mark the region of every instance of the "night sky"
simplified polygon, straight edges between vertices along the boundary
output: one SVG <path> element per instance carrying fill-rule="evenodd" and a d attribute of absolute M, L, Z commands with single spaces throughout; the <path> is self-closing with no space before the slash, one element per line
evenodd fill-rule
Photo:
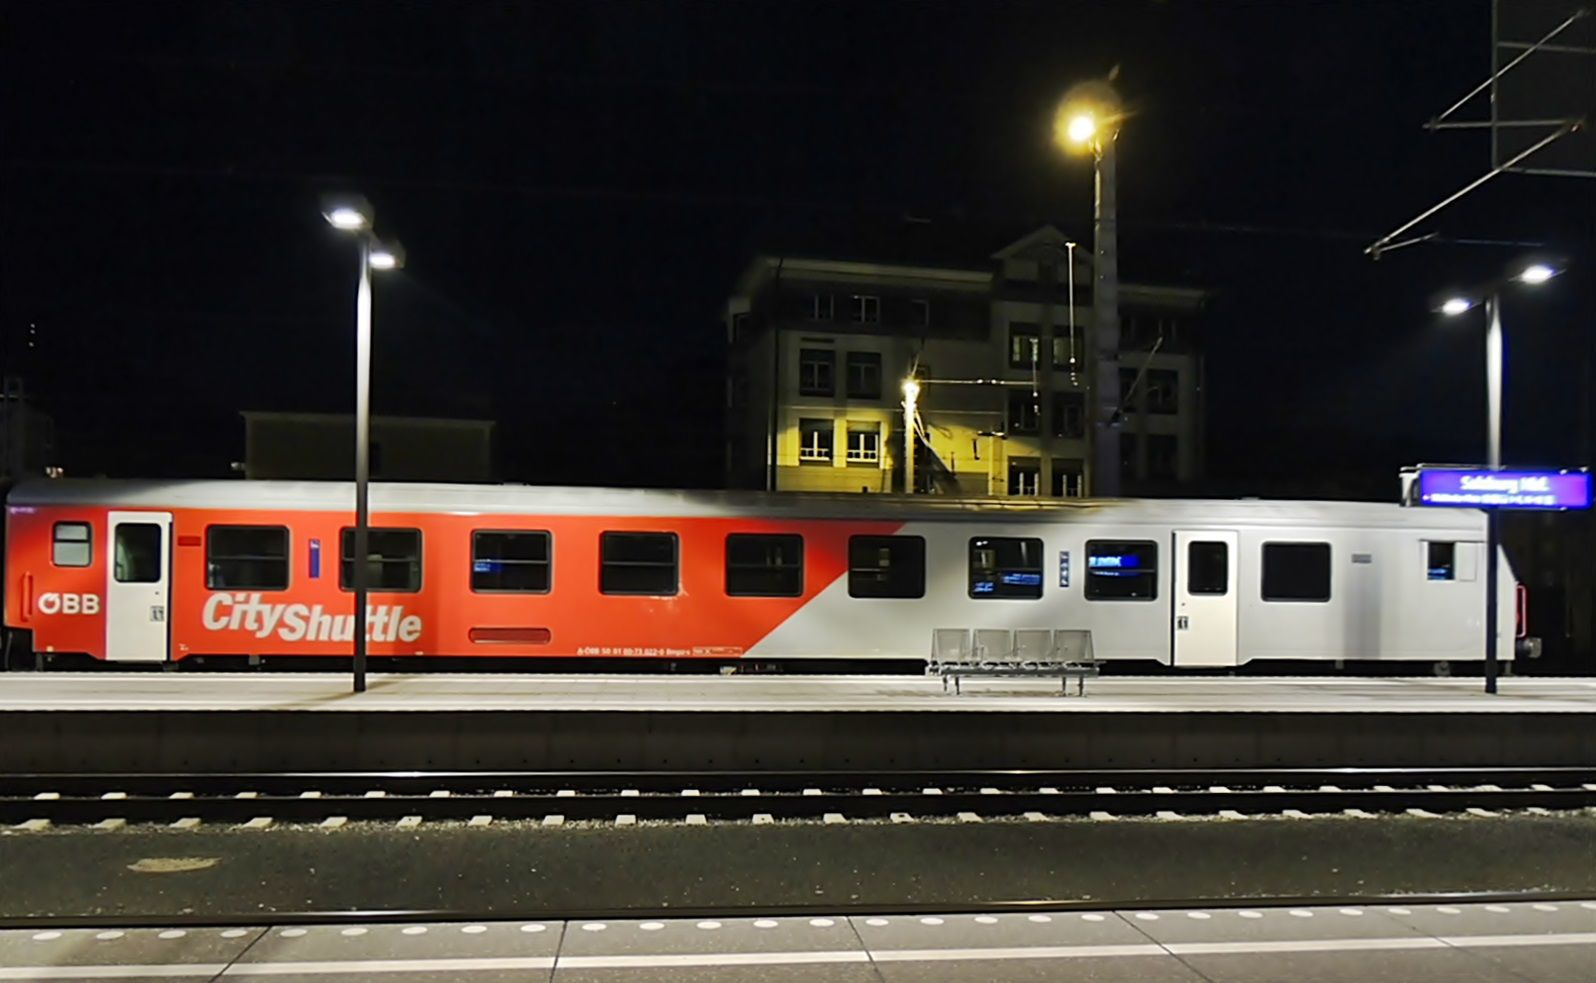
<path fill-rule="evenodd" d="M 1577 264 L 1543 294 L 1509 302 L 1508 463 L 1573 465 L 1590 458 L 1588 352 L 1596 317 L 1596 181 L 1508 176 L 1421 227 L 1451 239 L 1368 260 L 1364 246 L 1488 168 L 1483 135 L 1425 133 L 1421 124 L 1486 76 L 1490 16 L 1487 0 L 1399 3 L 759 3 L 40 3 L 6 4 L 0 55 L 0 355 L 56 419 L 61 461 L 71 475 L 220 476 L 242 453 L 241 409 L 347 411 L 351 403 L 354 249 L 321 221 L 318 194 L 349 187 L 372 199 L 381 231 L 405 243 L 410 267 L 377 287 L 374 398 L 376 412 L 497 418 L 505 479 L 543 483 L 714 486 L 720 479 L 724 296 L 759 245 L 820 224 L 882 227 L 908 216 L 1024 231 L 1048 220 L 1084 242 L 1090 238 L 1090 164 L 1060 158 L 1047 143 L 1052 106 L 1069 83 L 1114 69 L 1133 114 L 1120 137 L 1123 276 L 1214 289 L 1208 322 L 1211 471 L 1226 492 L 1393 494 L 1398 463 L 1483 456 L 1483 361 L 1480 320 L 1444 324 L 1426 311 L 1435 290 L 1496 272 L 1523 247 L 1475 242 L 1548 244 Z"/>

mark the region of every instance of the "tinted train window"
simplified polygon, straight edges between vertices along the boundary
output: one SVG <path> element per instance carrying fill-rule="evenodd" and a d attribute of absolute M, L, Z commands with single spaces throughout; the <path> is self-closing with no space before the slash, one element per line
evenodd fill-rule
<path fill-rule="evenodd" d="M 1088 600 L 1116 601 L 1129 600 L 1141 601 L 1157 599 L 1157 544 L 1150 541 L 1125 541 L 1089 540 L 1086 544 L 1087 569 L 1085 596 Z"/>
<path fill-rule="evenodd" d="M 372 528 L 368 530 L 367 557 L 367 589 L 376 592 L 416 592 L 420 590 L 422 578 L 422 536 L 418 529 Z M 341 538 L 341 557 L 340 587 L 350 591 L 353 586 L 354 541 L 355 529 L 343 528 Z"/>
<path fill-rule="evenodd" d="M 919 598 L 925 595 L 925 540 L 917 536 L 854 536 L 849 539 L 849 595 L 856 598 Z"/>
<path fill-rule="evenodd" d="M 66 567 L 85 567 L 90 565 L 92 558 L 92 539 L 91 528 L 88 523 L 74 522 L 62 522 L 54 524 L 52 542 L 52 561 L 54 565 Z"/>
<path fill-rule="evenodd" d="M 121 523 L 116 526 L 113 548 L 115 581 L 122 583 L 155 583 L 161 581 L 163 526 L 149 523 Z"/>
<path fill-rule="evenodd" d="M 551 584 L 551 535 L 546 531 L 474 531 L 472 540 L 471 590 L 475 592 L 547 593 Z"/>
<path fill-rule="evenodd" d="M 678 593 L 678 538 L 672 533 L 603 532 L 601 536 L 601 592 L 607 594 L 633 594 L 670 596 Z"/>
<path fill-rule="evenodd" d="M 1456 579 L 1456 543 L 1431 541 L 1427 544 L 1427 578 L 1432 581 L 1450 581 Z"/>
<path fill-rule="evenodd" d="M 1228 544 L 1224 542 L 1206 541 L 1195 541 L 1188 544 L 1188 559 L 1186 576 L 1188 593 L 1195 595 L 1225 595 L 1228 590 Z"/>
<path fill-rule="evenodd" d="M 726 593 L 731 596 L 800 596 L 803 592 L 803 538 L 797 535 L 729 534 L 726 540 Z"/>
<path fill-rule="evenodd" d="M 1325 602 L 1331 597 L 1331 549 L 1329 543 L 1267 543 L 1263 545 L 1261 594 L 1264 601 L 1296 601 Z"/>
<path fill-rule="evenodd" d="M 1038 538 L 1017 538 L 986 537 L 969 539 L 969 597 L 978 598 L 1036 599 L 1042 597 L 1042 541 Z"/>
<path fill-rule="evenodd" d="M 289 533 L 287 527 L 211 525 L 206 529 L 206 586 L 214 590 L 251 589 L 256 590 L 282 590 L 287 588 L 289 580 Z"/>

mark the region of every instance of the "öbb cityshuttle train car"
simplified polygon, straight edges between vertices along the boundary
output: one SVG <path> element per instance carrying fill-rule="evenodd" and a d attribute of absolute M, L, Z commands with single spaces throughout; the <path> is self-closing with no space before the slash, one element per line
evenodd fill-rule
<path fill-rule="evenodd" d="M 992 503 L 942 499 L 381 483 L 371 490 L 369 647 L 373 656 L 753 660 L 928 658 L 935 629 L 1089 629 L 1097 658 L 1200 668 L 1234 666 L 1258 660 L 1361 660 L 1440 664 L 1484 658 L 1485 522 L 1479 511 L 1331 502 L 1144 500 Z M 352 486 L 346 483 L 56 480 L 19 485 L 6 501 L 5 623 L 13 650 L 84 654 L 109 663 L 162 663 L 198 656 L 347 657 L 352 631 Z M 1514 656 L 1516 579 L 1503 558 L 1499 658 Z"/>

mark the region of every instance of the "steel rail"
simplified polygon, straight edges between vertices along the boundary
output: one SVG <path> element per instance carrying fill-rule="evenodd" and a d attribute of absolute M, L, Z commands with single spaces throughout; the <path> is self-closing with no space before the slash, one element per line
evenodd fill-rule
<path fill-rule="evenodd" d="M 411 909 L 350 909 L 192 914 L 145 914 L 118 912 L 78 916 L 40 915 L 0 916 L 0 930 L 99 928 L 134 929 L 264 927 L 358 923 L 368 924 L 545 921 L 726 918 L 841 917 L 1070 912 L 1132 909 L 1157 911 L 1195 909 L 1212 911 L 1269 907 L 1357 907 L 1516 903 L 1575 903 L 1591 900 L 1590 892 L 1535 889 L 1518 891 L 1339 894 L 1282 896 L 1196 897 L 1179 899 L 1103 898 L 1049 898 L 919 903 L 835 902 L 795 905 L 750 904 L 733 908 L 698 906 L 660 908 L 654 905 L 603 908 Z"/>
<path fill-rule="evenodd" d="M 925 819 L 968 812 L 986 818 L 1038 813 L 1048 816 L 1190 814 L 1267 814 L 1293 810 L 1309 813 L 1494 810 L 1541 808 L 1561 810 L 1596 807 L 1596 772 L 1579 769 L 1272 770 L 1179 772 L 1013 772 L 778 773 L 753 776 L 724 773 L 611 773 L 320 775 L 197 776 L 14 776 L 0 779 L 0 822 L 90 823 L 111 818 L 143 823 L 191 818 L 214 822 L 240 822 L 262 817 L 293 823 L 337 817 L 376 822 L 414 816 L 427 820 L 465 820 L 486 814 L 496 820 L 525 820 L 557 815 L 567 820 L 609 820 L 624 814 L 640 820 L 679 820 L 691 815 L 741 821 L 761 815 L 790 820 L 818 819 L 834 813 L 852 819 L 888 818 L 898 813 Z"/>

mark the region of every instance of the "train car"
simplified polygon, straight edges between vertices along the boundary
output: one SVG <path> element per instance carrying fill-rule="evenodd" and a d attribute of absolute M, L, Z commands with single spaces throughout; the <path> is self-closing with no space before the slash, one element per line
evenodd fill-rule
<path fill-rule="evenodd" d="M 371 490 L 369 639 L 371 655 L 447 659 L 474 656 L 665 660 L 926 659 L 937 629 L 1073 629 L 1090 631 L 1096 658 L 1211 669 L 1262 660 L 1372 661 L 1445 664 L 1481 660 L 1485 651 L 1485 519 L 1479 511 L 1331 502 L 1148 500 L 969 502 L 928 497 L 820 496 L 429 484 L 377 484 Z M 21 485 L 7 498 L 4 621 L 13 650 L 82 654 L 110 663 L 169 663 L 197 656 L 347 657 L 352 637 L 352 486 L 346 483 L 52 480 Z M 1502 559 L 1499 658 L 1513 659 L 1516 580 Z"/>

